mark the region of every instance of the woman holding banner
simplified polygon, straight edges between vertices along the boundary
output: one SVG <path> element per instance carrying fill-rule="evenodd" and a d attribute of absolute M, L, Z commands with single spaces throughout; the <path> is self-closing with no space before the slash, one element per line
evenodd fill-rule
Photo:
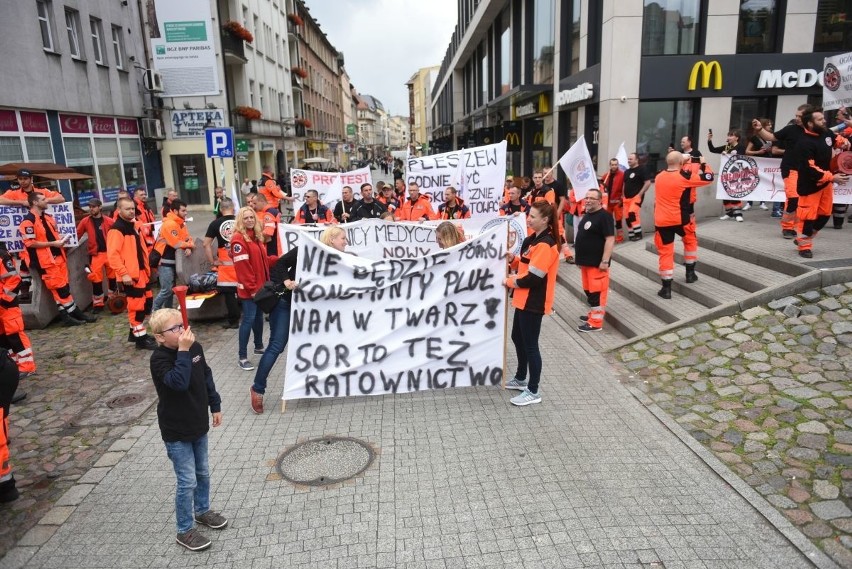
<path fill-rule="evenodd" d="M 437 226 L 435 234 L 438 246 L 442 249 L 446 249 L 464 242 L 464 234 L 462 228 L 448 221 L 444 221 Z"/>
<path fill-rule="evenodd" d="M 538 201 L 531 205 L 527 223 L 534 233 L 523 240 L 520 257 L 507 253 L 510 267 L 517 270 L 517 274 L 507 277 L 504 283 L 507 288 L 514 289 L 512 304 L 515 309 L 511 337 L 517 354 L 518 366 L 514 378 L 506 384 L 506 388 L 523 392 L 509 401 L 514 405 L 523 406 L 542 402 L 538 392 L 542 363 L 538 342 L 543 315 L 550 313 L 552 309 L 556 279 L 559 263 L 559 232 L 555 207 L 546 201 Z"/>
<path fill-rule="evenodd" d="M 270 337 L 268 345 L 259 363 L 253 384 L 250 389 L 251 406 L 254 413 L 260 414 L 264 413 L 263 402 L 268 376 L 277 360 L 286 347 L 288 340 L 292 292 L 297 286 L 295 279 L 298 247 L 294 247 L 278 259 L 269 272 L 269 279 L 274 283 L 283 285 L 285 293 L 280 296 L 278 303 L 269 314 L 270 330 Z M 343 253 L 347 244 L 346 232 L 343 228 L 337 226 L 326 229 L 320 236 L 320 242 Z"/>
<path fill-rule="evenodd" d="M 247 206 L 240 209 L 236 216 L 231 242 L 230 254 L 233 260 L 237 281 L 237 295 L 242 305 L 242 317 L 238 333 L 238 353 L 239 367 L 246 372 L 255 368 L 247 358 L 247 347 L 250 334 L 254 329 L 255 354 L 264 353 L 262 344 L 263 314 L 253 300 L 254 296 L 269 278 L 269 270 L 266 246 L 263 241 L 262 226 L 253 208 Z"/>

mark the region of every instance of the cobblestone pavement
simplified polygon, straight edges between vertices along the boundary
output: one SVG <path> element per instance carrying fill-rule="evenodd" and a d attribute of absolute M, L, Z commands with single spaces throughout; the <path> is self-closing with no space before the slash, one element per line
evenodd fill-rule
<path fill-rule="evenodd" d="M 852 362 L 852 282 L 773 301 L 766 307 L 755 307 L 735 316 L 725 317 L 639 342 L 622 349 L 617 356 L 632 382 L 694 437 L 708 448 L 841 566 L 852 567 Z"/>

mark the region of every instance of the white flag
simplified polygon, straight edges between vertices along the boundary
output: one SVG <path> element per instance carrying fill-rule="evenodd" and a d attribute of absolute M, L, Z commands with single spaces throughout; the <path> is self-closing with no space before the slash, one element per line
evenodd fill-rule
<path fill-rule="evenodd" d="M 589 152 L 583 136 L 581 135 L 578 139 L 560 159 L 559 162 L 566 174 L 575 192 L 575 196 L 578 201 L 584 198 L 587 191 L 591 189 L 598 189 L 598 185 L 597 178 Z"/>
<path fill-rule="evenodd" d="M 241 206 L 241 202 L 239 197 L 239 193 L 236 186 L 236 177 L 232 183 L 231 194 L 231 198 L 234 203 L 235 212 L 239 210 Z"/>
<path fill-rule="evenodd" d="M 616 158 L 619 164 L 620 169 L 625 170 L 629 168 L 628 161 L 628 154 L 627 154 L 624 142 L 622 142 L 616 154 Z"/>

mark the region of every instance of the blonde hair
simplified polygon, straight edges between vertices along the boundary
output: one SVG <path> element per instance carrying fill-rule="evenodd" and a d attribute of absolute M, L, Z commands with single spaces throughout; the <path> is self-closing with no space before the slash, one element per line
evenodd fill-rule
<path fill-rule="evenodd" d="M 165 308 L 154 311 L 150 318 L 148 324 L 149 331 L 153 334 L 162 334 L 167 327 L 167 324 L 176 318 L 180 318 L 182 322 L 182 314 L 179 310 L 171 308 Z"/>
<path fill-rule="evenodd" d="M 324 244 L 331 247 L 332 245 L 332 240 L 340 235 L 345 233 L 344 229 L 338 226 L 334 226 L 328 228 L 323 231 L 320 237 L 320 241 Z"/>
<path fill-rule="evenodd" d="M 464 241 L 463 235 L 460 234 L 460 228 L 457 228 L 456 225 L 448 221 L 444 221 L 436 227 L 436 240 L 440 248 L 448 248 L 459 244 Z"/>
<path fill-rule="evenodd" d="M 240 208 L 236 215 L 235 222 L 234 231 L 242 234 L 246 241 L 256 241 L 263 244 L 262 225 L 256 211 L 251 206 L 245 206 Z M 255 225 L 250 228 L 245 226 L 244 217 L 246 213 L 252 213 L 255 217 Z M 248 229 L 254 229 L 254 240 L 248 234 Z"/>

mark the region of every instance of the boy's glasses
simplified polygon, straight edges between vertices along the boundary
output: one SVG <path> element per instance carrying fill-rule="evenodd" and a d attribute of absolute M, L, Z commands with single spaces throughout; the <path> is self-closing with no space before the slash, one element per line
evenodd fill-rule
<path fill-rule="evenodd" d="M 174 326 L 162 331 L 163 334 L 170 332 L 176 333 L 179 331 L 184 329 L 184 324 L 180 323 Z"/>

